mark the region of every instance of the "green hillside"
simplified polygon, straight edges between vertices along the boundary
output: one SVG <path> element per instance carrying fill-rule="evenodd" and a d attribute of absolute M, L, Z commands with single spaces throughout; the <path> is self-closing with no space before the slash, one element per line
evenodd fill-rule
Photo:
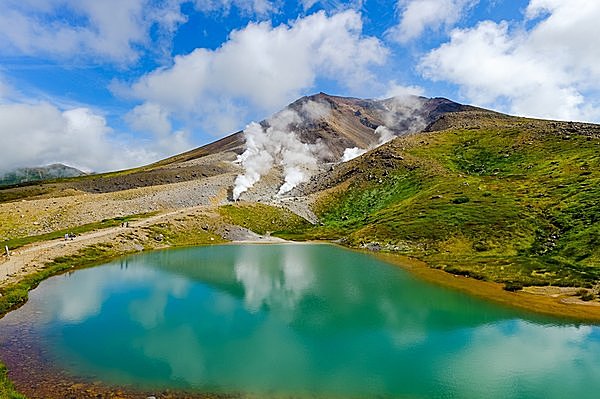
<path fill-rule="evenodd" d="M 347 245 L 402 252 L 424 260 L 434 267 L 480 279 L 507 283 L 507 289 L 516 289 L 523 285 L 548 285 L 592 287 L 600 281 L 600 129 L 596 126 L 503 117 L 463 121 L 457 116 L 448 129 L 415 135 L 389 143 L 360 158 L 343 165 L 325 178 L 328 188 L 315 205 L 323 225 L 306 232 L 305 238 L 339 239 Z"/>

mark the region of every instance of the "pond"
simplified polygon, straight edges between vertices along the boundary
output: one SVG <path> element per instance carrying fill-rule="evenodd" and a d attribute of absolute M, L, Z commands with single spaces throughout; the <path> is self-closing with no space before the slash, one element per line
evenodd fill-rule
<path fill-rule="evenodd" d="M 595 397 L 600 390 L 600 327 L 570 324 L 506 308 L 417 280 L 403 270 L 364 254 L 329 245 L 313 244 L 245 245 L 201 247 L 145 253 L 48 279 L 30 293 L 29 303 L 0 320 L 0 356 L 11 368 L 24 369 L 30 351 L 44 363 L 27 368 L 47 368 L 78 381 L 99 381 L 107 385 L 132 389 L 249 394 L 261 397 L 341 397 L 480 398 L 484 397 L 525 398 Z"/>

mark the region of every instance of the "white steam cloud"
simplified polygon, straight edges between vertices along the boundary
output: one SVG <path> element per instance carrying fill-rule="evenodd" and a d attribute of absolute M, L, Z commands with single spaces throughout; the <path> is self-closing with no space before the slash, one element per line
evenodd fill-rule
<path fill-rule="evenodd" d="M 426 122 L 420 112 L 425 102 L 425 98 L 410 95 L 399 96 L 383 101 L 384 112 L 380 115 L 385 124 L 379 126 L 375 129 L 374 133 L 379 136 L 377 143 L 365 149 L 357 147 L 346 148 L 342 156 L 341 162 L 346 162 L 358 157 L 370 150 L 376 147 L 384 144 L 390 141 L 396 137 L 395 131 L 405 133 L 410 133 L 423 130 L 426 126 Z"/>
<path fill-rule="evenodd" d="M 368 151 L 369 150 L 357 147 L 353 147 L 351 148 L 346 148 L 344 151 L 341 162 L 346 162 L 358 157 L 362 155 Z"/>
<path fill-rule="evenodd" d="M 385 126 L 378 126 L 375 131 L 375 134 L 377 134 L 380 136 L 378 141 L 378 145 L 381 145 L 386 143 L 390 141 L 395 138 L 395 133 Z"/>
<path fill-rule="evenodd" d="M 318 169 L 318 161 L 326 155 L 324 148 L 320 143 L 310 144 L 301 142 L 296 132 L 289 128 L 301 123 L 303 120 L 296 110 L 286 109 L 273 116 L 268 122 L 269 126 L 264 127 L 257 123 L 253 122 L 247 126 L 244 132 L 246 140 L 246 150 L 236 159 L 245 169 L 244 174 L 238 175 L 235 181 L 233 191 L 233 199 L 238 200 L 240 195 L 248 190 L 276 165 L 282 166 L 284 175 L 284 181 L 278 191 L 278 195 L 285 194 L 301 183 L 307 180 L 314 171 Z M 326 117 L 329 112 L 327 105 L 308 100 L 302 107 L 301 113 L 314 120 Z"/>
<path fill-rule="evenodd" d="M 327 103 L 309 100 L 302 105 L 301 111 L 309 118 L 313 120 L 317 120 L 325 118 L 330 114 L 331 110 L 331 104 Z"/>
<path fill-rule="evenodd" d="M 423 130 L 427 124 L 421 112 L 420 112 L 427 101 L 425 98 L 409 94 L 394 97 L 383 101 L 383 105 L 385 109 L 381 116 L 386 126 L 391 127 L 397 130 L 402 130 L 406 133 L 413 133 Z"/>
<path fill-rule="evenodd" d="M 376 145 L 372 146 L 367 149 L 359 148 L 360 147 L 346 148 L 344 151 L 341 162 L 346 162 L 358 157 L 364 154 L 369 150 L 386 143 L 390 141 L 396 137 L 393 131 L 385 126 L 381 125 L 375 129 L 375 134 L 379 135 L 378 143 Z"/>

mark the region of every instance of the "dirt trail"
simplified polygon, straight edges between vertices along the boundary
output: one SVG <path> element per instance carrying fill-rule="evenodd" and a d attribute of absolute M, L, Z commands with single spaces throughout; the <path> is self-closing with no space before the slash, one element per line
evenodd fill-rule
<path fill-rule="evenodd" d="M 32 272 L 41 267 L 46 263 L 60 256 L 70 255 L 75 253 L 87 246 L 104 242 L 114 241 L 119 233 L 130 231 L 135 228 L 146 227 L 175 215 L 201 209 L 207 209 L 207 207 L 202 206 L 171 211 L 152 216 L 145 219 L 132 222 L 129 222 L 129 227 L 112 227 L 81 234 L 73 240 L 58 239 L 30 244 L 11 252 L 10 259 L 3 256 L 0 265 L 0 285 L 18 280 L 22 276 Z"/>
<path fill-rule="evenodd" d="M 139 252 L 145 248 L 137 241 L 143 233 L 138 230 L 162 222 L 169 222 L 182 216 L 196 215 L 215 216 L 215 206 L 199 206 L 167 211 L 144 219 L 128 222 L 128 227 L 117 226 L 84 233 L 71 240 L 58 239 L 30 244 L 13 251 L 8 259 L 5 255 L 0 258 L 0 286 L 18 281 L 24 276 L 41 268 L 47 263 L 61 256 L 71 255 L 88 246 L 101 243 L 124 244 L 119 247 Z M 236 242 L 270 243 L 285 242 L 287 241 L 276 237 L 259 235 L 243 227 L 220 222 L 215 228 L 215 232 L 226 240 Z M 123 232 L 136 237 L 133 239 L 123 239 Z"/>

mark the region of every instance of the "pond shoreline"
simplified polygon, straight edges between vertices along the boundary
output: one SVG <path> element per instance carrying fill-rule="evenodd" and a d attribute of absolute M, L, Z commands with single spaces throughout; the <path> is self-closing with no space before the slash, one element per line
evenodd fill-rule
<path fill-rule="evenodd" d="M 379 259 L 400 267 L 420 279 L 444 287 L 455 289 L 478 298 L 526 311 L 570 321 L 596 324 L 600 324 L 600 306 L 596 304 L 590 304 L 579 300 L 574 301 L 572 296 L 559 292 L 555 293 L 548 289 L 540 289 L 537 293 L 533 290 L 526 289 L 514 292 L 506 291 L 503 284 L 478 280 L 464 276 L 455 275 L 439 269 L 434 269 L 424 262 L 413 258 L 390 253 L 366 251 Z"/>
<path fill-rule="evenodd" d="M 257 236 L 217 243 L 208 242 L 194 246 L 221 244 L 251 244 L 255 245 L 264 244 L 268 245 L 289 243 L 300 244 L 305 243 L 335 245 L 350 250 L 366 253 L 402 268 L 419 278 L 438 285 L 460 290 L 471 295 L 508 306 L 545 315 L 587 322 L 600 323 L 600 304 L 590 303 L 575 299 L 567 292 L 553 291 L 545 287 L 527 287 L 523 290 L 514 292 L 503 290 L 503 284 L 479 280 L 466 276 L 461 276 L 430 267 L 426 262 L 410 257 L 389 252 L 375 251 L 348 247 L 335 242 L 323 241 L 291 241 L 269 236 L 261 236 Z M 17 268 L 11 267 L 10 273 L 5 270 L 0 274 L 0 289 L 19 282 L 45 269 L 52 260 L 68 255 L 87 246 L 108 243 L 113 241 L 118 229 L 110 228 L 81 235 L 75 243 L 64 243 L 60 240 L 38 242 L 22 248 L 12 255 L 9 262 L 0 262 L 0 268 L 7 267 L 7 263 L 18 264 Z M 150 248 L 113 248 L 108 255 L 104 254 L 96 259 L 88 259 L 44 277 L 44 279 L 73 270 L 93 266 L 99 263 L 135 253 L 185 247 L 176 245 L 163 245 Z M 0 318 L 24 304 L 26 300 L 4 311 L 0 307 Z M 173 214 L 165 214 L 150 219 L 154 221 Z M 146 220 L 138 226 L 147 225 L 149 220 Z M 30 288 L 36 288 L 37 284 Z"/>
<path fill-rule="evenodd" d="M 404 269 L 416 278 L 441 286 L 458 290 L 478 298 L 534 313 L 555 317 L 575 323 L 592 323 L 596 324 L 600 322 L 600 306 L 587 305 L 578 303 L 564 303 L 564 295 L 535 294 L 528 292 L 509 292 L 504 290 L 502 284 L 477 280 L 467 277 L 452 275 L 442 270 L 430 268 L 425 262 L 397 254 L 356 249 L 343 246 L 343 248 L 369 254 L 379 259 Z M 32 381 L 32 375 L 23 369 L 18 370 L 9 369 L 8 376 L 14 383 L 17 390 L 29 394 L 31 398 L 40 397 L 62 397 L 70 396 L 96 398 L 99 394 L 103 397 L 114 397 L 131 398 L 143 396 L 147 393 L 103 386 L 96 383 L 89 384 L 80 382 L 71 384 L 63 379 L 59 385 L 52 375 L 47 375 L 40 380 Z M 55 273 L 45 276 L 43 279 L 69 271 L 90 266 L 112 259 L 131 254 L 130 250 L 114 250 L 109 258 L 88 259 L 83 263 L 79 263 L 71 268 L 59 270 Z M 240 397 L 239 395 L 215 394 L 191 394 L 183 392 L 164 392 L 159 397 L 216 398 L 227 398 Z M 231 242 L 231 244 L 274 244 L 287 242 L 267 239 L 263 241 L 253 240 Z M 25 247 L 29 255 L 37 249 L 43 253 L 48 249 L 48 242 L 42 242 Z M 44 270 L 44 264 L 38 268 L 33 268 L 33 272 L 21 275 L 21 279 Z M 113 234 L 95 235 L 101 243 L 103 239 L 110 240 Z M 22 302 L 0 315 L 0 318 L 10 311 L 21 306 L 26 302 Z M 335 245 L 340 244 L 318 241 L 311 243 Z M 175 246 L 164 246 L 152 250 L 169 249 Z M 37 387 L 34 395 L 31 390 L 32 383 Z M 68 246 L 56 246 L 58 252 Z M 2 285 L 6 286 L 6 281 L 2 281 Z M 290 241 L 286 241 L 290 243 L 303 244 Z"/>

